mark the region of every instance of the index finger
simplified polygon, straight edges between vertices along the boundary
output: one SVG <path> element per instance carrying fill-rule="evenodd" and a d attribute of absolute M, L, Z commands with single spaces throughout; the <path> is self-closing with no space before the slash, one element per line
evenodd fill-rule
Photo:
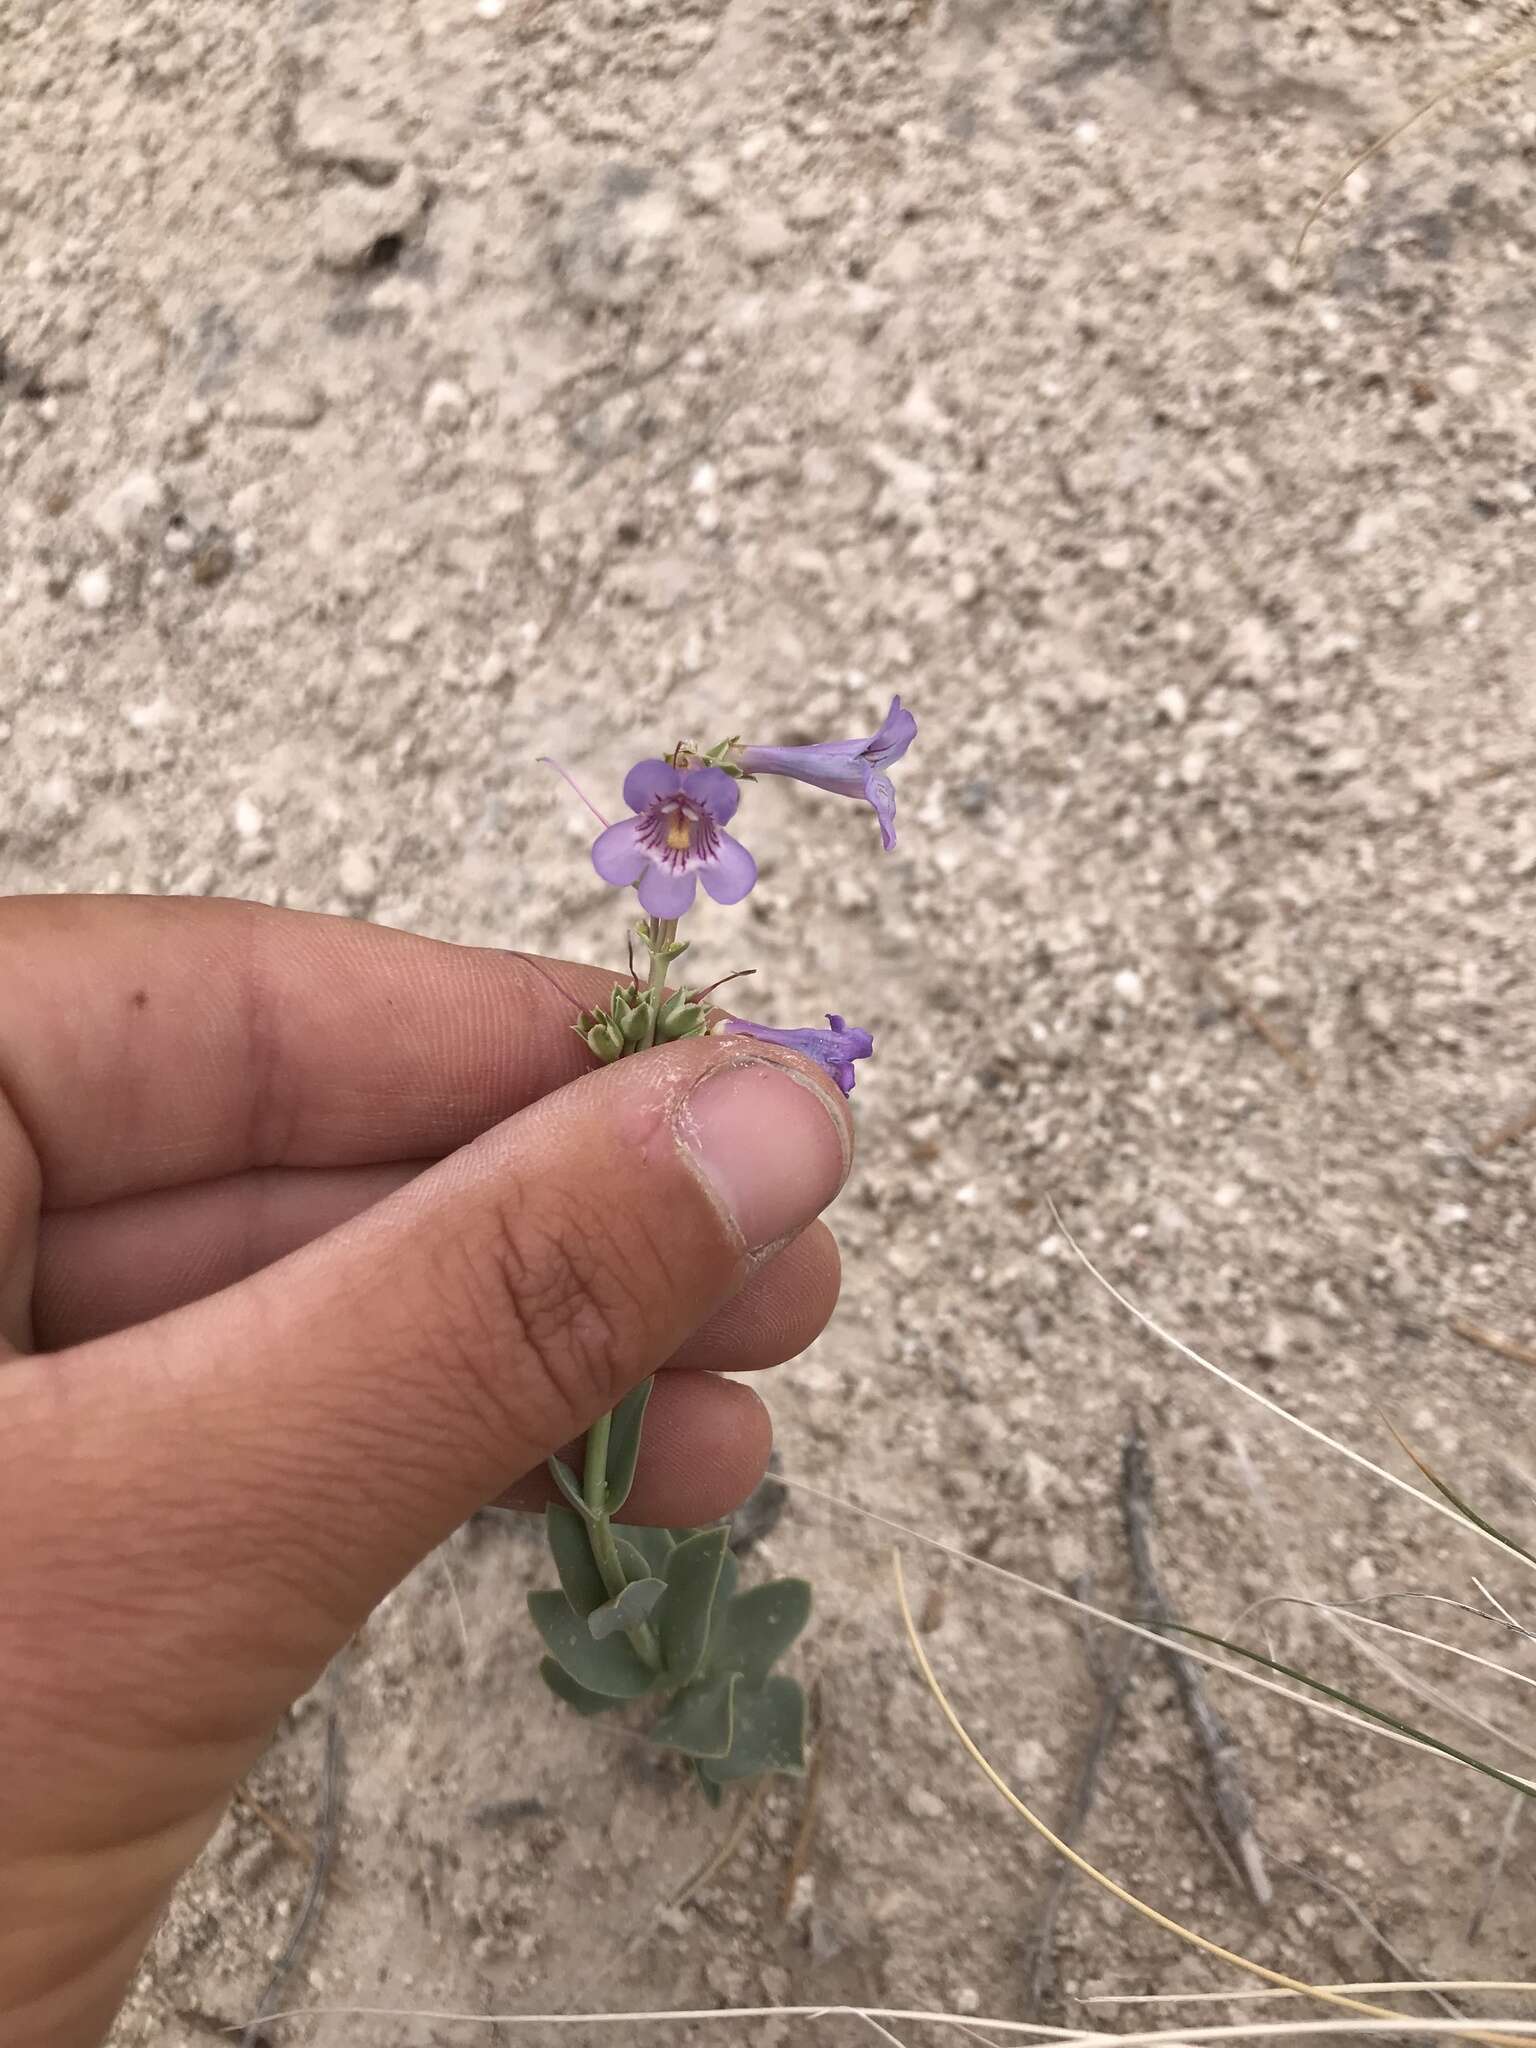
<path fill-rule="evenodd" d="M 350 1166 L 440 1157 L 593 1066 L 571 1026 L 579 1008 L 607 997 L 613 974 L 506 952 L 461 947 L 336 917 L 205 899 L 38 897 L 0 901 L 0 1084 L 41 1165 L 44 1207 L 60 1210 L 261 1167 Z"/>

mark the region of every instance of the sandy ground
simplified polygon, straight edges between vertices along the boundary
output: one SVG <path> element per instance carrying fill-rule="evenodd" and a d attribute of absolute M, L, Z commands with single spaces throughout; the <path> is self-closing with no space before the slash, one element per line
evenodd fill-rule
<path fill-rule="evenodd" d="M 901 779 L 903 843 L 882 861 L 868 815 L 781 787 L 751 796 L 763 881 L 747 912 L 700 917 L 700 960 L 759 966 L 758 1013 L 789 1023 L 835 1007 L 876 1030 L 881 1056 L 858 1091 L 863 1165 L 838 1214 L 849 1283 L 834 1329 L 773 1392 L 784 1468 L 1014 1571 L 1128 1600 L 1116 1492 L 1119 1436 L 1139 1409 L 1158 1459 L 1165 1576 L 1183 1613 L 1220 1631 L 1267 1594 L 1525 1593 L 1509 1562 L 1222 1388 L 1141 1331 L 1073 1260 L 1045 1200 L 1135 1299 L 1264 1394 L 1408 1474 L 1382 1409 L 1496 1519 L 1530 1530 L 1532 1369 L 1456 1337 L 1453 1317 L 1531 1338 L 1532 1137 L 1474 1151 L 1536 1098 L 1532 932 L 1536 463 L 1536 73 L 1486 87 L 1355 179 L 1294 271 L 1287 250 L 1320 182 L 1422 92 L 1531 28 L 1528 8 L 1322 0 L 0 0 L 0 872 L 7 887 L 236 893 L 482 941 L 613 959 L 619 920 L 586 868 L 584 818 L 533 757 L 554 751 L 611 798 L 626 762 L 685 733 L 793 740 L 868 730 L 898 688 L 924 722 Z M 823 1761 L 810 1826 L 800 1785 L 774 1787 L 724 1872 L 671 1904 L 729 1828 L 644 1750 L 564 1720 L 539 1690 L 521 1596 L 544 1568 L 532 1532 L 483 1517 L 388 1602 L 327 1691 L 297 1709 L 251 1783 L 258 1806 L 304 1838 L 316 1830 L 328 1703 L 345 1742 L 338 1874 L 285 2000 L 482 2012 L 852 2000 L 1021 2016 L 1051 1858 L 961 1755 L 915 1676 L 890 1596 L 885 1532 L 796 1493 L 757 1556 L 815 1577 L 821 1605 L 801 1665 L 820 1685 Z M 1532 1831 L 1517 1833 L 1477 1946 L 1466 1926 L 1509 1796 L 1484 1780 L 1219 1680 L 1273 1864 L 1270 1911 L 1247 1902 L 1208 1840 L 1200 1766 L 1166 1672 L 1149 1661 L 1135 1683 L 1084 1846 L 1133 1890 L 1261 1959 L 1323 1979 L 1399 1975 L 1359 1912 L 1419 1969 L 1529 1974 Z M 979 1740 L 1046 1816 L 1061 1815 L 1092 1732 L 1096 1682 L 1071 1618 L 1014 1585 L 908 1542 L 929 1651 Z M 119 2030 L 118 2048 L 190 2048 L 253 2010 L 299 1911 L 305 1866 L 249 1803 L 232 1814 L 178 1901 Z M 1530 1766 L 1521 1689 L 1392 1638 L 1371 1641 L 1490 1727 L 1472 1727 L 1300 1609 L 1267 1608 L 1240 1627 L 1510 1768 Z M 1052 2017 L 1134 2024 L 1077 1996 L 1226 1983 L 1210 1964 L 1080 1883 L 1064 1902 Z M 376 2047 L 489 2038 L 445 2023 L 349 2019 L 270 2033 Z M 1518 1659 L 1488 1628 L 1408 1602 L 1373 1610 Z M 776 2020 L 731 2040 L 856 2042 L 859 2023 Z"/>

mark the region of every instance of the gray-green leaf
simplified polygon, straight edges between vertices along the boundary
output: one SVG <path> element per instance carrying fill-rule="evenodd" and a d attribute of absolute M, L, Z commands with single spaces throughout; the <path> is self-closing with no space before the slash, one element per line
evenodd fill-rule
<path fill-rule="evenodd" d="M 733 1738 L 729 1752 L 722 1760 L 705 1760 L 701 1773 L 719 1784 L 772 1772 L 802 1774 L 805 1768 L 806 1697 L 796 1680 L 782 1675 L 771 1678 L 759 1689 L 737 1686 L 734 1702 Z"/>
<path fill-rule="evenodd" d="M 576 1614 L 563 1592 L 535 1592 L 528 1596 L 529 1611 L 548 1651 L 570 1677 L 587 1690 L 615 1700 L 637 1698 L 651 1689 L 656 1677 L 622 1633 L 603 1640 L 594 1638 L 585 1619 Z"/>
<path fill-rule="evenodd" d="M 547 1462 L 550 1473 L 567 1500 L 584 1521 L 591 1521 L 591 1515 L 585 1501 L 581 1485 L 571 1467 L 558 1457 L 551 1456 Z"/>
<path fill-rule="evenodd" d="M 686 1685 L 699 1674 L 708 1644 L 713 1606 L 727 1544 L 727 1532 L 724 1526 L 690 1534 L 674 1548 L 665 1565 L 668 1592 L 656 1609 L 656 1621 L 667 1679 L 673 1685 Z"/>
<path fill-rule="evenodd" d="M 666 1529 L 637 1525 L 615 1526 L 615 1535 L 621 1558 L 625 1560 L 626 1573 L 631 1577 L 652 1576 L 664 1577 L 666 1563 L 674 1546 L 673 1538 Z M 633 1551 L 643 1560 L 644 1570 L 631 1572 L 626 1551 Z"/>
<path fill-rule="evenodd" d="M 803 1578 L 786 1578 L 758 1586 L 732 1598 L 720 1617 L 710 1651 L 710 1664 L 715 1670 L 739 1670 L 749 1687 L 759 1687 L 766 1681 L 773 1666 L 804 1629 L 811 1613 L 812 1588 Z"/>
<path fill-rule="evenodd" d="M 642 1577 L 625 1586 L 622 1592 L 588 1614 L 588 1626 L 593 1637 L 600 1640 L 637 1626 L 648 1617 L 667 1589 L 664 1580 Z"/>
<path fill-rule="evenodd" d="M 607 1505 L 610 1516 L 617 1514 L 631 1491 L 639 1454 L 644 1417 L 654 1382 L 649 1377 L 623 1398 L 612 1414 L 606 1467 Z"/>
<path fill-rule="evenodd" d="M 734 1743 L 733 1697 L 739 1682 L 736 1674 L 731 1674 L 688 1687 L 678 1693 L 649 1732 L 649 1739 L 660 1746 L 677 1749 L 694 1758 L 725 1761 Z"/>
<path fill-rule="evenodd" d="M 565 1596 L 576 1613 L 585 1619 L 606 1602 L 609 1596 L 590 1547 L 587 1521 L 570 1508 L 552 1503 L 545 1509 L 546 1535 Z"/>
<path fill-rule="evenodd" d="M 539 1672 L 546 1685 L 557 1697 L 583 1715 L 588 1717 L 614 1710 L 621 1704 L 619 1700 L 593 1692 L 580 1685 L 566 1673 L 553 1657 L 547 1656 L 540 1661 Z"/>

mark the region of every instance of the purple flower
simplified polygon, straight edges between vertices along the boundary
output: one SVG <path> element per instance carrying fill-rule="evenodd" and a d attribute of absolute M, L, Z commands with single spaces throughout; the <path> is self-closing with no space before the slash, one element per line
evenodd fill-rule
<path fill-rule="evenodd" d="M 635 815 L 605 829 L 591 848 L 594 866 L 602 880 L 619 887 L 637 885 L 641 907 L 653 918 L 671 921 L 683 915 L 694 903 L 699 878 L 716 902 L 737 903 L 752 890 L 758 871 L 749 851 L 723 829 L 737 810 L 740 792 L 735 778 L 713 765 L 682 771 L 663 759 L 647 759 L 630 770 L 623 787 L 624 800 Z"/>
<path fill-rule="evenodd" d="M 731 1019 L 723 1028 L 727 1033 L 740 1034 L 791 1048 L 821 1065 L 831 1074 L 845 1095 L 851 1094 L 855 1084 L 854 1061 L 870 1057 L 873 1052 L 873 1039 L 868 1031 L 848 1025 L 841 1016 L 828 1014 L 828 1029 L 809 1028 L 779 1029 L 741 1019 Z"/>
<path fill-rule="evenodd" d="M 879 730 L 871 738 L 824 742 L 796 747 L 744 747 L 736 752 L 740 767 L 748 775 L 785 775 L 832 793 L 863 799 L 875 809 L 886 851 L 895 848 L 895 790 L 885 770 L 906 752 L 917 732 L 916 720 L 896 696 Z"/>

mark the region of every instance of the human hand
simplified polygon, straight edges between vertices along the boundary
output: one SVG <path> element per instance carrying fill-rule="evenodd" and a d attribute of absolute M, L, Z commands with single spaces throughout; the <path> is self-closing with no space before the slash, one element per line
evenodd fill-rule
<path fill-rule="evenodd" d="M 804 1062 L 737 1039 L 688 1040 L 595 1073 L 570 1021 L 611 987 L 611 974 L 443 945 L 341 920 L 202 901 L 36 898 L 0 904 L 0 2037 L 12 2048 L 89 2048 L 107 2028 L 171 1885 L 198 1852 L 275 1723 L 391 1586 L 479 1505 L 543 1499 L 542 1462 L 661 1365 L 628 1518 L 681 1525 L 717 1518 L 752 1490 L 766 1463 L 770 1427 L 755 1394 L 716 1375 L 780 1363 L 820 1332 L 837 1295 L 837 1252 L 818 1215 L 844 1181 L 850 1136 L 842 1099 Z"/>

